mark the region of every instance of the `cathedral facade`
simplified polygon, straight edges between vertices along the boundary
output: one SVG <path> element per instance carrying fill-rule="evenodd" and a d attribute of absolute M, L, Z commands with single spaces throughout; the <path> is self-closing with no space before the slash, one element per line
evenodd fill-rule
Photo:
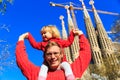
<path fill-rule="evenodd" d="M 87 37 L 90 43 L 91 47 L 92 60 L 91 60 L 96 68 L 101 72 L 94 74 L 93 73 L 89 67 L 88 68 L 84 73 L 83 77 L 79 80 L 97 80 L 96 76 L 97 78 L 99 75 L 99 79 L 102 80 L 111 80 L 111 79 L 109 74 L 110 71 L 108 70 L 109 68 L 114 69 L 110 67 L 113 66 L 116 68 L 115 72 L 117 69 L 117 75 L 119 75 L 120 73 L 120 62 L 118 58 L 115 54 L 116 53 L 120 54 L 120 44 L 118 43 L 112 42 L 107 33 L 105 29 L 101 19 L 100 18 L 94 5 L 94 4 L 93 0 L 90 0 L 90 5 L 91 5 L 94 18 L 95 24 L 97 26 L 94 26 L 90 16 L 83 1 L 84 0 L 80 0 L 81 4 L 82 4 L 82 8 L 84 19 L 85 28 L 86 28 Z M 76 36 L 73 43 L 70 47 L 64 49 L 67 57 L 67 59 L 69 62 L 70 63 L 76 59 L 78 55 L 78 51 L 80 48 L 78 44 L 78 37 Z M 68 28 L 69 32 L 70 32 L 72 28 L 78 28 L 75 15 L 74 12 L 74 8 L 71 3 L 69 6 L 67 5 L 64 6 L 66 10 L 67 14 L 68 22 Z M 63 39 L 67 39 L 67 32 L 65 28 L 64 18 L 65 17 L 61 16 L 60 17 L 62 28 L 62 37 Z M 112 80 L 117 80 L 120 79 L 119 76 L 115 76 L 116 77 Z M 112 76 L 114 76 L 115 75 L 111 75 Z M 92 78 L 93 76 L 94 78 L 94 79 Z M 101 73 L 103 74 L 98 74 Z M 54 5 L 55 7 L 55 4 Z M 101 76 L 103 77 L 100 77 Z"/>

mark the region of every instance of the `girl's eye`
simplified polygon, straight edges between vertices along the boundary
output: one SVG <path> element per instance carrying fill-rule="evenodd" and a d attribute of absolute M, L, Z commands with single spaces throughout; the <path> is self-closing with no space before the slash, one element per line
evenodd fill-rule
<path fill-rule="evenodd" d="M 47 33 L 45 32 L 43 32 L 42 35 Z"/>

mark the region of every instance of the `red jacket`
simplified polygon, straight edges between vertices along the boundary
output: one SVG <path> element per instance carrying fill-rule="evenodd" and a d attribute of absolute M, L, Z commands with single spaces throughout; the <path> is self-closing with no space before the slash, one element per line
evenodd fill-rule
<path fill-rule="evenodd" d="M 51 38 L 49 41 L 53 41 L 58 43 L 60 46 L 64 48 L 64 47 L 68 47 L 69 46 L 73 43 L 74 39 L 74 35 L 72 31 L 71 31 L 69 36 L 67 40 L 63 40 L 59 38 Z M 43 50 L 44 52 L 45 47 L 48 42 L 48 41 L 38 42 L 36 42 L 36 41 L 30 33 L 28 35 L 28 39 L 33 48 L 40 50 Z"/>
<path fill-rule="evenodd" d="M 51 38 L 49 41 L 53 41 L 58 43 L 62 48 L 67 47 L 68 47 L 72 44 L 74 40 L 74 36 L 73 31 L 71 31 L 69 36 L 67 40 L 63 40 L 59 38 Z M 33 48 L 44 51 L 45 47 L 48 42 L 48 41 L 38 42 L 36 42 L 36 41 L 30 33 L 28 35 L 28 39 Z M 63 61 L 66 61 L 66 56 L 64 55 Z M 63 52 L 64 52 L 64 51 L 63 50 Z"/>
<path fill-rule="evenodd" d="M 19 41 L 17 42 L 16 51 L 16 61 L 18 65 L 18 66 L 21 70 L 25 77 L 29 80 L 37 80 L 40 69 L 40 67 L 35 65 L 31 62 L 29 61 L 28 56 L 26 52 L 25 45 L 24 46 L 24 41 Z M 89 64 L 91 57 L 90 44 L 89 46 L 88 40 L 83 36 L 85 35 L 80 35 L 79 38 L 80 48 L 79 53 L 80 53 L 77 59 L 72 63 L 71 62 L 71 67 L 76 78 L 80 78 L 82 75 L 84 71 L 85 71 Z M 65 78 L 64 71 L 62 70 L 50 71 L 50 70 L 48 71 L 47 80 L 65 80 Z"/>

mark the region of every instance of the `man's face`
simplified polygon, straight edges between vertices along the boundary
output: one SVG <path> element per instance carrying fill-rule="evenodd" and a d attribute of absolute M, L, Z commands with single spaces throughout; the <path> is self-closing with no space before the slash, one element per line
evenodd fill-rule
<path fill-rule="evenodd" d="M 60 48 L 57 46 L 53 46 L 49 48 L 48 48 L 46 53 L 45 54 L 45 59 L 47 62 L 50 68 L 54 70 L 58 68 L 58 67 L 61 62 L 62 57 L 63 59 L 63 53 L 60 52 Z"/>

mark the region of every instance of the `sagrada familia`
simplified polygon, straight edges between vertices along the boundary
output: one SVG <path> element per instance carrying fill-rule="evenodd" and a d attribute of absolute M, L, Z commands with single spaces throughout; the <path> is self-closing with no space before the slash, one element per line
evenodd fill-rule
<path fill-rule="evenodd" d="M 96 26 L 93 25 L 92 21 L 87 9 L 86 8 L 85 4 L 84 4 L 83 0 L 80 0 L 80 1 L 82 5 L 82 9 L 81 9 L 83 12 L 85 26 L 88 40 L 89 40 L 91 46 L 92 56 L 92 60 L 91 60 L 94 65 L 98 68 L 98 70 L 102 71 L 103 69 L 103 65 L 107 64 L 109 66 L 109 64 L 112 64 L 118 68 L 117 71 L 119 75 L 120 73 L 120 62 L 116 56 L 115 54 L 116 52 L 120 54 L 120 44 L 115 42 L 112 42 L 110 38 L 109 38 L 107 33 L 106 31 L 95 7 L 94 4 L 93 0 L 90 0 L 90 4 L 92 7 L 92 11 L 94 16 L 95 24 Z M 78 44 L 78 37 L 76 36 L 73 43 L 70 47 L 66 48 L 65 47 L 65 51 L 67 58 L 67 59 L 71 64 L 78 56 L 78 51 L 80 48 Z M 76 28 L 78 27 L 76 21 L 76 20 L 74 12 L 74 8 L 72 4 L 69 5 L 64 6 L 64 8 L 65 8 L 67 12 L 68 23 L 69 29 L 67 30 L 71 31 L 71 30 L 73 27 L 73 25 L 75 29 Z M 98 78 L 98 75 L 93 75 L 90 73 L 90 69 L 88 66 L 88 68 L 84 73 L 81 79 L 77 79 L 80 80 L 93 80 L 92 77 L 93 76 L 97 76 Z M 60 17 L 62 28 L 62 37 L 63 39 L 67 39 L 67 33 L 65 27 L 64 18 L 65 17 L 61 16 Z M 50 4 L 53 6 L 61 6 L 60 4 L 56 4 L 52 2 Z M 109 80 L 111 80 L 106 77 L 108 76 L 104 76 L 104 78 L 100 79 L 99 80 Z M 116 80 L 120 79 L 120 78 L 117 77 L 116 79 L 112 79 L 112 80 Z M 107 63 L 105 63 L 104 59 L 105 61 L 106 58 L 108 60 Z M 94 80 L 98 80 L 98 79 L 97 78 Z M 107 68 L 108 68 L 108 67 L 104 66 Z M 73 54 L 70 54 L 71 53 Z"/>

